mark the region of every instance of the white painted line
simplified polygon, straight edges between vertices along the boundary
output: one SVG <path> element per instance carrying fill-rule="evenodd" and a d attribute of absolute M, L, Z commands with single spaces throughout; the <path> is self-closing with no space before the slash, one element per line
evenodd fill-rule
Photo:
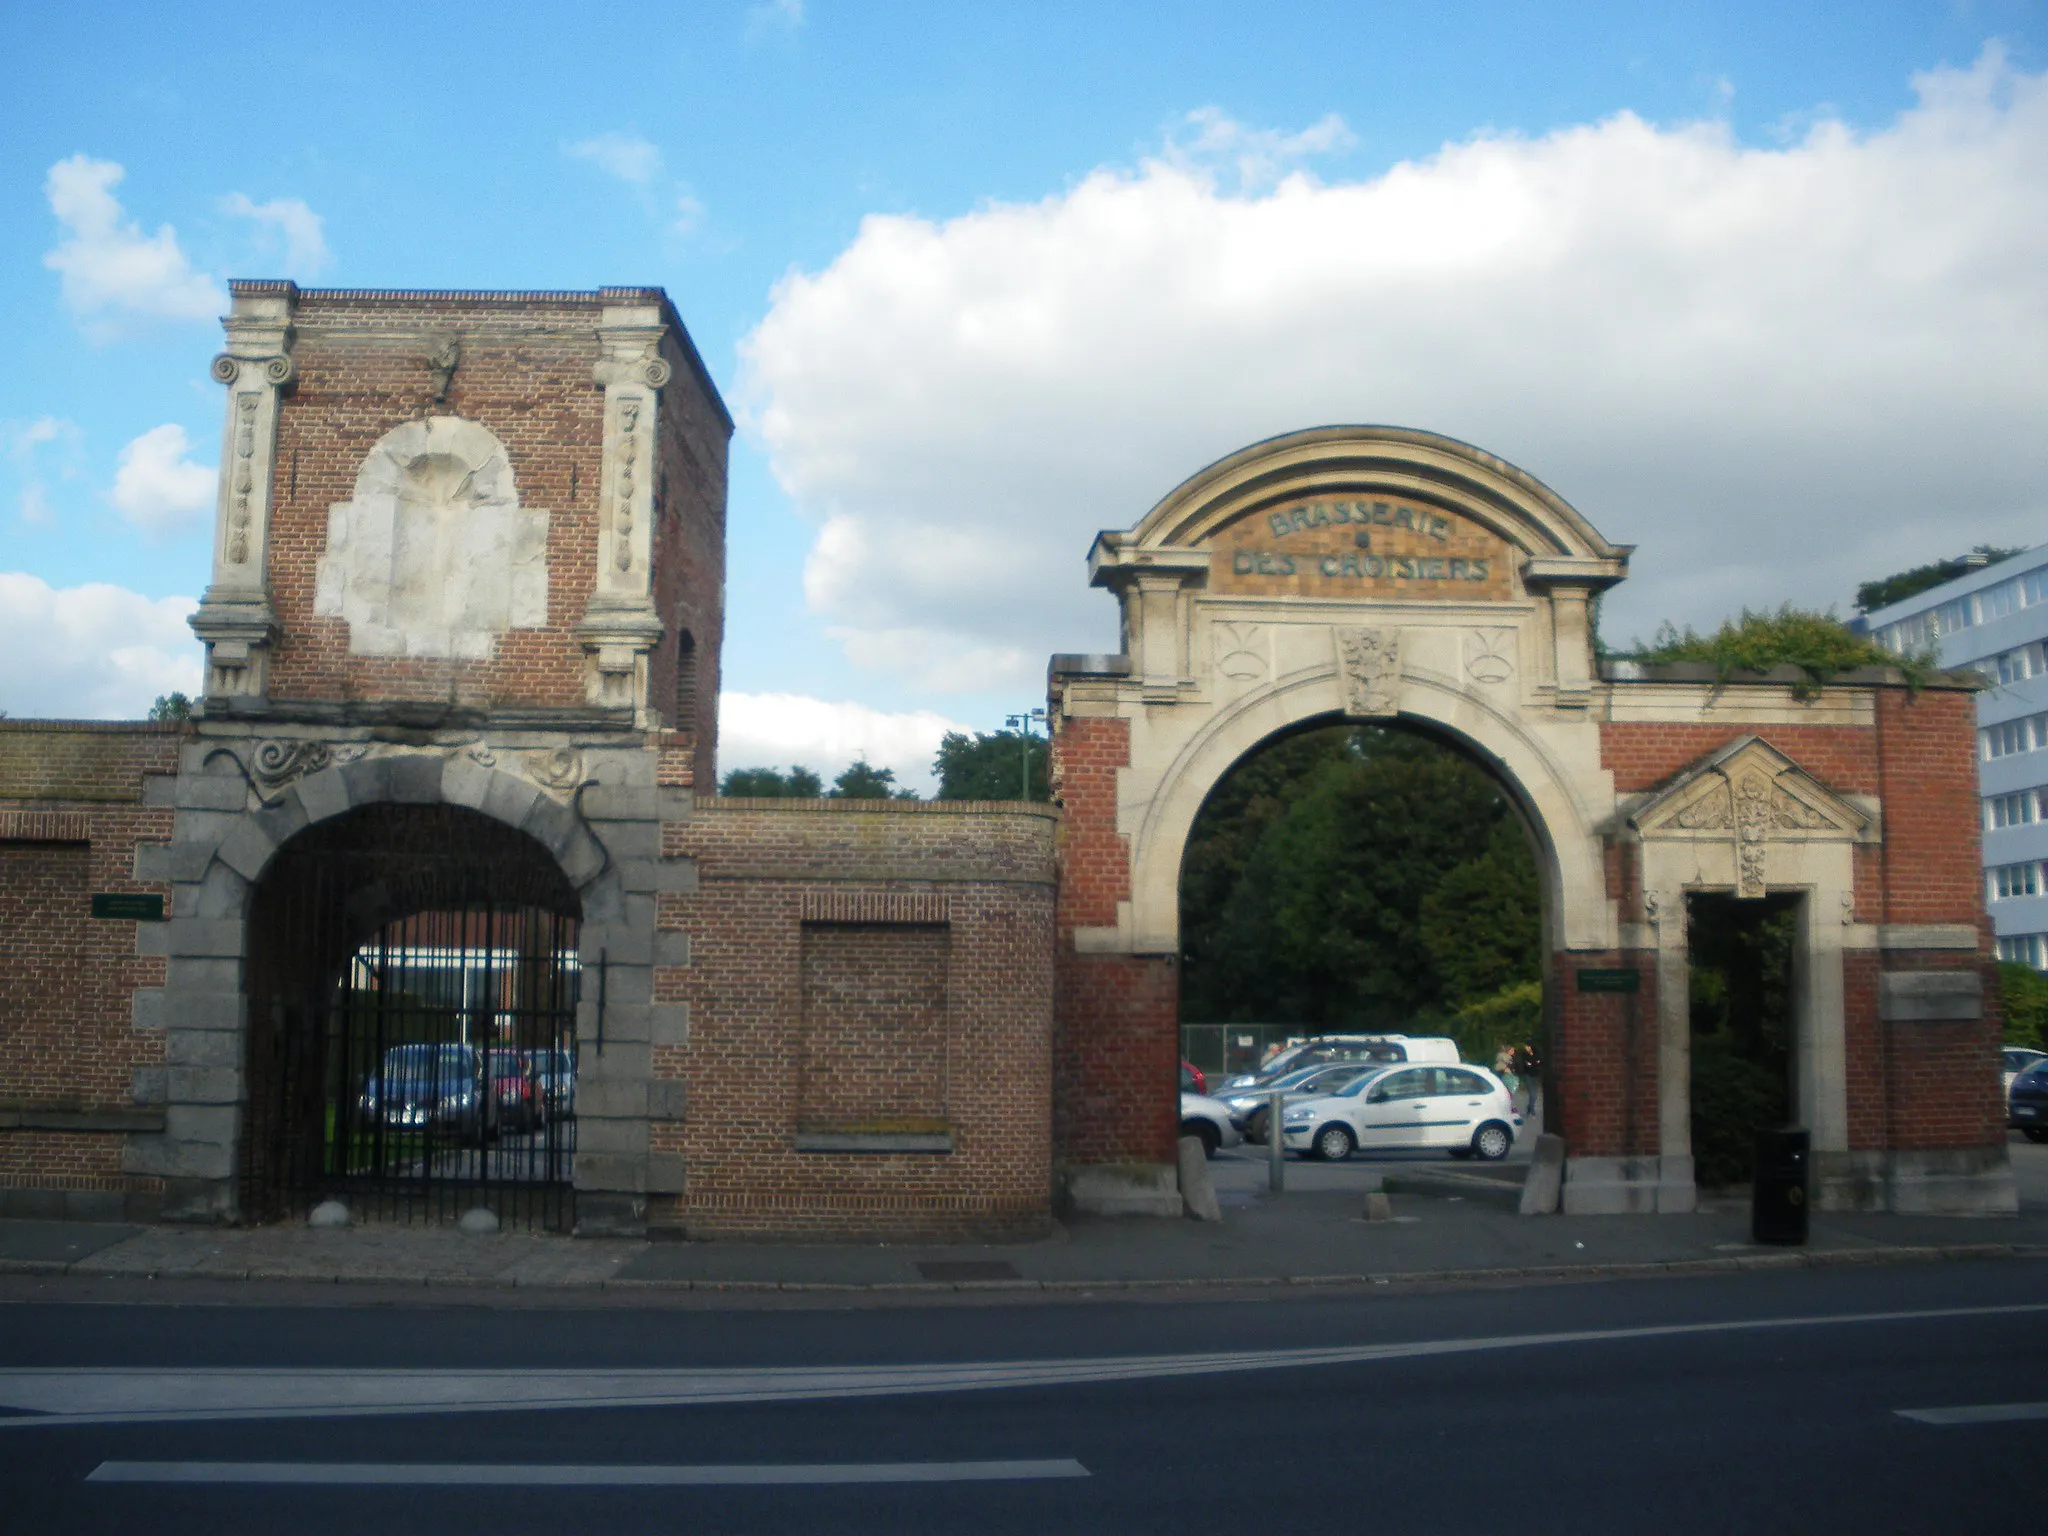
<path fill-rule="evenodd" d="M 901 1463 L 682 1465 L 465 1464 L 197 1462 L 102 1462 L 85 1480 L 102 1483 L 405 1486 L 755 1486 L 1004 1481 L 1086 1478 L 1092 1474 L 1079 1461 L 1068 1458 L 1053 1460 L 1004 1460 Z"/>
<path fill-rule="evenodd" d="M 1770 1318 L 1311 1348 L 1037 1361 L 954 1362 L 878 1366 L 691 1369 L 458 1371 L 276 1368 L 247 1369 L 41 1368 L 0 1369 L 0 1430 L 89 1425 L 655 1407 L 828 1400 L 1162 1379 L 1478 1353 L 1511 1349 L 1873 1324 L 2011 1317 L 2048 1312 L 2048 1302 Z"/>
<path fill-rule="evenodd" d="M 1963 1425 L 2048 1419 L 2048 1402 L 2038 1402 L 1894 1410 L 1898 1416 L 1930 1425 Z"/>

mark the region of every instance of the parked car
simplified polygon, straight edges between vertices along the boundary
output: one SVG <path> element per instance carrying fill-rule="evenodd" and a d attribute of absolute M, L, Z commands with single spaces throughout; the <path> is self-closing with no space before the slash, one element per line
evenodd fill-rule
<path fill-rule="evenodd" d="M 1289 1106 L 1283 1117 L 1284 1145 L 1323 1159 L 1342 1161 L 1355 1149 L 1438 1148 L 1454 1156 L 1476 1156 L 1490 1161 L 1506 1157 L 1521 1119 L 1504 1084 L 1484 1067 L 1464 1066 L 1403 1066 L 1360 1077 L 1339 1093 Z"/>
<path fill-rule="evenodd" d="M 545 1119 L 556 1120 L 571 1117 L 575 1111 L 575 1063 L 570 1050 L 560 1047 L 534 1049 L 527 1053 L 533 1069 Z"/>
<path fill-rule="evenodd" d="M 1354 1061 L 1324 1063 L 1285 1074 L 1258 1088 L 1218 1094 L 1247 1142 L 1264 1143 L 1270 1093 L 1276 1089 L 1285 1092 L 1289 1103 L 1335 1093 L 1362 1075 L 1381 1070 L 1380 1063 Z"/>
<path fill-rule="evenodd" d="M 1219 1148 L 1239 1145 L 1242 1138 L 1226 1107 L 1215 1098 L 1183 1092 L 1180 1096 L 1180 1136 L 1195 1136 L 1202 1142 L 1206 1156 L 1213 1157 Z"/>
<path fill-rule="evenodd" d="M 2008 1093 L 2009 1123 L 2022 1131 L 2029 1141 L 2037 1143 L 2048 1142 L 2048 1058 L 2034 1063 L 2014 1077 Z"/>
<path fill-rule="evenodd" d="M 2002 1047 L 2003 1083 L 2010 1105 L 2010 1091 L 2017 1075 L 2038 1062 L 2048 1059 L 2048 1053 L 2031 1048 L 2009 1045 Z"/>
<path fill-rule="evenodd" d="M 525 1134 L 538 1127 L 543 1119 L 542 1098 L 531 1064 L 525 1054 L 515 1049 L 499 1048 L 487 1052 L 492 1102 L 496 1111 L 496 1126 L 502 1132 Z"/>
<path fill-rule="evenodd" d="M 1337 1061 L 1376 1063 L 1390 1065 L 1406 1062 L 1439 1062 L 1453 1065 L 1461 1059 L 1455 1042 L 1446 1037 L 1413 1037 L 1397 1034 L 1337 1034 L 1310 1037 L 1289 1045 L 1263 1063 L 1256 1072 L 1234 1075 L 1223 1084 L 1220 1092 L 1266 1086 L 1279 1077 L 1302 1068 Z"/>
<path fill-rule="evenodd" d="M 1206 1096 L 1207 1090 L 1206 1076 L 1200 1069 L 1183 1058 L 1180 1063 L 1180 1091 Z"/>
<path fill-rule="evenodd" d="M 452 1131 L 468 1140 L 479 1141 L 498 1117 L 483 1090 L 483 1065 L 474 1047 L 457 1043 L 410 1042 L 387 1048 L 378 1072 L 367 1079 L 358 1105 L 365 1120 L 389 1130 Z"/>

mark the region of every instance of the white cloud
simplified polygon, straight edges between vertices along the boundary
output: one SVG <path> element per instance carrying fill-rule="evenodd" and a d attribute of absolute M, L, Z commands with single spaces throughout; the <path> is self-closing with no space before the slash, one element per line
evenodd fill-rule
<path fill-rule="evenodd" d="M 747 30 L 752 36 L 768 30 L 794 31 L 802 27 L 806 19 L 804 0 L 765 0 L 747 10 Z"/>
<path fill-rule="evenodd" d="M 621 132 L 607 132 L 579 141 L 563 144 L 563 151 L 573 157 L 590 161 L 606 174 L 635 186 L 647 187 L 660 176 L 663 166 L 662 154 L 657 146 L 638 135 Z"/>
<path fill-rule="evenodd" d="M 222 205 L 227 213 L 276 229 L 284 244 L 281 275 L 295 279 L 315 276 L 329 264 L 331 256 L 325 240 L 323 219 L 301 199 L 281 198 L 258 204 L 243 193 L 233 193 L 224 199 Z"/>
<path fill-rule="evenodd" d="M 857 757 L 894 771 L 897 783 L 929 792 L 935 782 L 931 768 L 941 739 L 948 731 L 969 732 L 970 728 L 931 711 L 891 714 L 853 702 L 834 702 L 788 693 L 748 693 L 722 692 L 719 707 L 719 766 L 721 774 L 734 768 L 806 766 L 819 773 L 827 785 Z"/>
<path fill-rule="evenodd" d="M 190 444 L 183 426 L 168 423 L 144 432 L 121 449 L 111 498 L 117 510 L 131 523 L 155 535 L 174 532 L 197 520 L 215 501 L 218 471 L 189 461 Z"/>
<path fill-rule="evenodd" d="M 27 572 L 0 572 L 0 708 L 13 718 L 141 718 L 159 695 L 178 690 L 196 697 L 201 688 L 201 650 L 185 621 L 197 604 L 188 597 L 153 599 L 115 585 L 93 584 L 58 589 Z"/>
<path fill-rule="evenodd" d="M 1165 163 L 1188 173 L 1218 181 L 1242 193 L 1267 189 L 1310 159 L 1354 148 L 1358 140 L 1338 114 L 1332 113 L 1295 135 L 1243 125 L 1216 107 L 1205 107 L 1191 112 L 1166 135 Z"/>
<path fill-rule="evenodd" d="M 705 213 L 704 205 L 693 195 L 687 192 L 680 192 L 676 197 L 670 224 L 670 233 L 679 236 L 686 236 L 695 232 L 701 223 Z"/>
<path fill-rule="evenodd" d="M 6 440 L 8 456 L 15 468 L 18 481 L 17 513 L 24 522 L 45 526 L 56 521 L 40 459 L 41 450 L 55 445 L 60 455 L 57 472 L 63 479 L 75 479 L 80 470 L 81 431 L 73 422 L 46 414 L 26 422 L 0 423 L 0 436 Z"/>
<path fill-rule="evenodd" d="M 110 316 L 174 319 L 210 319 L 221 313 L 227 300 L 212 278 L 193 269 L 168 223 L 146 236 L 135 221 L 128 218 L 112 190 L 126 174 L 121 165 L 76 154 L 51 166 L 44 189 L 63 233 L 56 247 L 44 256 L 44 265 L 60 274 L 65 302 L 99 334 L 111 334 Z"/>
<path fill-rule="evenodd" d="M 1212 175 L 1165 157 L 1132 171 L 1103 170 L 1035 205 L 993 204 L 947 222 L 874 215 L 826 270 L 787 277 L 743 348 L 748 425 L 818 535 L 806 566 L 807 595 L 855 656 L 932 685 L 985 666 L 982 688 L 1035 685 L 1048 652 L 1113 648 L 1114 607 L 1086 589 L 1083 558 L 1097 528 L 1129 526 L 1175 484 L 1216 458 L 1269 435 L 1328 422 L 1388 422 L 1437 430 L 1500 453 L 1552 485 L 1616 542 L 1640 542 L 1634 577 L 1608 601 L 1608 637 L 1647 636 L 1661 617 L 1706 624 L 1746 603 L 1845 603 L 1857 581 L 1977 543 L 2038 543 L 2048 481 L 2048 78 L 2014 71 L 1994 48 L 1973 67 L 1917 77 L 1918 104 L 1875 132 L 1820 121 L 1792 144 L 1744 147 L 1718 122 L 1659 128 L 1627 114 L 1533 139 L 1486 135 L 1363 181 L 1322 185 L 1297 173 L 1257 196 L 1223 193 Z"/>

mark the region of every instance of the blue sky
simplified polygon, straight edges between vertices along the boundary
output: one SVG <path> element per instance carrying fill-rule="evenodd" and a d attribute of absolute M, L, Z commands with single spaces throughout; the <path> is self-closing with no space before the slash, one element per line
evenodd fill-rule
<path fill-rule="evenodd" d="M 1391 420 L 1472 438 L 1554 485 L 1612 538 L 1640 543 L 1636 576 L 1609 608 L 1610 639 L 1779 599 L 1844 604 L 1857 579 L 1984 541 L 2039 543 L 2046 518 L 2041 323 L 2048 318 L 2048 20 L 2040 3 L 1657 6 L 862 6 L 806 3 L 573 7 L 9 7 L 0 42 L 0 708 L 12 714 L 122 714 L 197 669 L 180 617 L 205 581 L 220 393 L 207 378 L 222 279 L 278 275 L 329 286 L 578 287 L 653 281 L 668 288 L 738 416 L 730 511 L 728 766 L 741 756 L 830 766 L 862 749 L 914 775 L 943 720 L 987 729 L 1039 699 L 1045 652 L 1113 644 L 1110 601 L 1084 588 L 1088 532 L 1128 523 L 1202 463 L 1271 432 L 1335 419 Z"/>

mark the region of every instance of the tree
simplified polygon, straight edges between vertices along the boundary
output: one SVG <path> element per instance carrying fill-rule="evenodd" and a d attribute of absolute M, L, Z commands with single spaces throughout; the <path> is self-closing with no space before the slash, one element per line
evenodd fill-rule
<path fill-rule="evenodd" d="M 1422 937 L 1434 962 L 1445 1005 L 1462 1010 L 1473 1007 L 1542 975 L 1540 923 L 1530 921 L 1538 877 L 1528 839 L 1515 816 L 1504 816 L 1495 822 L 1485 850 L 1448 870 L 1421 903 Z"/>
<path fill-rule="evenodd" d="M 936 800 L 1015 800 L 1025 785 L 1028 766 L 1028 791 L 1022 798 L 1037 801 L 1047 800 L 1047 742 L 1038 737 L 1005 730 L 991 733 L 976 732 L 971 738 L 963 733 L 947 732 L 939 747 L 933 768 L 939 780 Z"/>
<path fill-rule="evenodd" d="M 1930 563 L 1859 585 L 1854 599 L 1858 612 L 1866 613 L 1901 602 L 1983 565 L 1997 563 L 2023 551 L 2019 548 L 2002 548 L 1978 544 L 1970 554 Z"/>
<path fill-rule="evenodd" d="M 190 698 L 181 692 L 175 691 L 166 695 L 158 696 L 150 708 L 148 719 L 153 722 L 183 722 L 192 718 L 193 704 Z"/>
<path fill-rule="evenodd" d="M 772 767 L 735 769 L 728 772 L 721 781 L 720 794 L 727 797 L 789 798 L 820 798 L 823 792 L 822 781 L 814 771 L 797 764 L 784 774 Z"/>
<path fill-rule="evenodd" d="M 838 776 L 826 797 L 846 799 L 887 799 L 914 800 L 919 798 L 913 789 L 895 787 L 893 769 L 873 767 L 863 758 L 855 761 Z"/>
<path fill-rule="evenodd" d="M 1533 860 L 1500 788 L 1477 765 L 1427 740 L 1398 730 L 1340 727 L 1301 733 L 1249 757 L 1219 784 L 1198 816 L 1182 866 L 1182 1017 L 1192 1020 L 1282 1022 L 1307 1026 L 1406 1029 L 1441 1019 L 1446 1011 L 1540 977 L 1540 902 Z"/>

